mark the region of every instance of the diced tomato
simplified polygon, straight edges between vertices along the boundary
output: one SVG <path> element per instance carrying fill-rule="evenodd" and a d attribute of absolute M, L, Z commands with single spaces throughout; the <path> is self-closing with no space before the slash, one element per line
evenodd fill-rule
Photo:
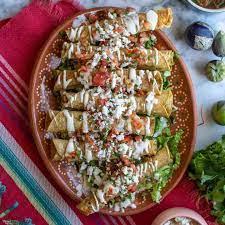
<path fill-rule="evenodd" d="M 135 141 L 141 141 L 141 137 L 139 136 L 135 136 Z"/>
<path fill-rule="evenodd" d="M 131 192 L 135 192 L 137 188 L 137 185 L 136 184 L 132 184 L 128 186 L 128 191 Z"/>
<path fill-rule="evenodd" d="M 83 65 L 82 65 L 80 69 L 80 71 L 85 72 L 89 71 L 88 70 L 88 67 Z"/>
<path fill-rule="evenodd" d="M 150 28 L 150 23 L 146 21 L 146 23 L 145 21 L 143 25 L 146 30 L 149 30 Z"/>
<path fill-rule="evenodd" d="M 141 32 L 139 35 L 141 38 L 146 37 L 148 36 L 146 32 Z"/>
<path fill-rule="evenodd" d="M 110 76 L 111 75 L 107 72 L 97 72 L 93 74 L 92 77 L 92 81 L 93 85 L 100 86 L 105 86 L 107 80 Z"/>
<path fill-rule="evenodd" d="M 137 40 L 137 37 L 133 36 L 129 36 L 129 40 L 132 42 L 137 42 L 138 38 Z"/>
<path fill-rule="evenodd" d="M 125 156 L 121 156 L 121 161 L 125 164 L 123 165 L 129 166 L 131 163 L 129 159 Z"/>
<path fill-rule="evenodd" d="M 134 54 L 139 52 L 139 49 L 138 48 L 134 48 L 132 49 L 128 49 L 126 50 L 128 54 Z"/>
<path fill-rule="evenodd" d="M 113 192 L 113 188 L 111 187 L 109 187 L 108 192 L 108 193 L 110 196 Z"/>
<path fill-rule="evenodd" d="M 101 46 L 102 45 L 106 46 L 108 44 L 108 40 L 101 40 L 99 44 Z"/>
<path fill-rule="evenodd" d="M 124 30 L 125 29 L 121 26 L 118 27 L 114 30 L 119 33 L 122 33 Z"/>
<path fill-rule="evenodd" d="M 119 85 L 118 87 L 117 85 L 114 89 L 115 94 L 116 93 L 119 93 L 120 89 Z"/>
<path fill-rule="evenodd" d="M 89 134 L 86 134 L 85 137 L 88 143 L 92 145 L 94 144 L 94 142 L 91 138 Z"/>
<path fill-rule="evenodd" d="M 135 129 L 140 130 L 143 126 L 141 119 L 137 117 L 136 117 L 132 120 L 133 126 L 134 124 Z"/>
<path fill-rule="evenodd" d="M 112 135 L 118 135 L 119 133 L 115 128 L 111 128 L 113 129 L 109 132 L 107 139 L 107 140 L 111 140 L 112 139 Z"/>
<path fill-rule="evenodd" d="M 101 65 L 106 67 L 108 64 L 108 62 L 104 59 L 101 60 Z"/>
<path fill-rule="evenodd" d="M 124 138 L 124 142 L 130 143 L 132 141 L 132 137 L 130 136 L 125 136 Z"/>
<path fill-rule="evenodd" d="M 97 15 L 93 14 L 89 14 L 88 17 L 88 18 L 91 23 L 95 22 L 98 18 Z"/>
<path fill-rule="evenodd" d="M 72 158 L 76 157 L 76 151 L 74 151 L 70 153 L 70 157 Z"/>
<path fill-rule="evenodd" d="M 137 96 L 144 96 L 146 93 L 142 90 L 138 90 L 137 92 Z"/>
<path fill-rule="evenodd" d="M 93 148 L 95 152 L 98 152 L 99 150 L 99 148 L 97 147 L 92 139 L 89 134 L 86 134 L 85 136 L 86 140 Z"/>
<path fill-rule="evenodd" d="M 131 164 L 130 166 L 133 170 L 135 173 L 137 170 L 137 169 L 135 165 L 136 164 Z"/>
<path fill-rule="evenodd" d="M 98 103 L 103 106 L 106 104 L 107 100 L 108 99 L 100 99 L 99 98 Z"/>

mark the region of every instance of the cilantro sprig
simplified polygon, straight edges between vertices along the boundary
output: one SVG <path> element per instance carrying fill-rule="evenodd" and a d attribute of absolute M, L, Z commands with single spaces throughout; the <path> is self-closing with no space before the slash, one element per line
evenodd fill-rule
<path fill-rule="evenodd" d="M 146 49 L 150 49 L 150 48 L 154 47 L 155 43 L 156 45 L 157 39 L 155 35 L 151 35 L 147 41 L 145 42 L 144 46 Z"/>

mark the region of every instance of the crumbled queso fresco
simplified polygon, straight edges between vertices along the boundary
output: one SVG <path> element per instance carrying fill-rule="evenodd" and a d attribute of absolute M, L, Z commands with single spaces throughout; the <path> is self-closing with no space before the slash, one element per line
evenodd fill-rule
<path fill-rule="evenodd" d="M 174 218 L 170 220 L 163 224 L 164 225 L 200 225 L 199 223 L 194 220 L 190 218 L 184 217 L 178 217 Z"/>

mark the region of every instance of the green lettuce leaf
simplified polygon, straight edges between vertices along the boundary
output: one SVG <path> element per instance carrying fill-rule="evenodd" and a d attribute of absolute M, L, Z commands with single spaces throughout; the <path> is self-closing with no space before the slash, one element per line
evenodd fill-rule
<path fill-rule="evenodd" d="M 198 186 L 207 199 L 213 202 L 213 206 L 212 215 L 216 216 L 219 223 L 225 224 L 225 136 L 223 136 L 222 139 L 210 145 L 205 149 L 200 150 L 195 153 L 189 168 L 189 176 L 197 182 Z"/>

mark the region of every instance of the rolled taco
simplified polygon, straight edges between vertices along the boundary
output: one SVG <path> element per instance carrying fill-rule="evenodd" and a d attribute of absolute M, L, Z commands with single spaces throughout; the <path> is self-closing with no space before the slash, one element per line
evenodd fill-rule
<path fill-rule="evenodd" d="M 99 41 L 109 39 L 119 35 L 123 36 L 127 36 L 136 34 L 140 32 L 158 29 L 167 28 L 171 26 L 173 18 L 172 11 L 170 8 L 167 8 L 156 11 L 151 10 L 146 13 L 139 13 L 133 12 L 127 15 L 122 16 L 114 19 L 103 20 L 97 21 L 93 24 L 81 26 L 80 27 L 70 28 L 66 30 L 66 34 L 69 41 L 74 42 L 80 42 L 83 44 L 89 43 L 94 44 Z"/>
<path fill-rule="evenodd" d="M 143 69 L 156 70 L 162 71 L 171 70 L 174 63 L 174 52 L 171 50 L 157 50 L 156 48 L 150 49 L 146 49 L 142 47 L 137 47 L 130 49 L 117 49 L 106 46 L 99 47 L 95 46 L 80 47 L 78 44 L 64 42 L 61 57 L 64 60 L 62 61 L 74 59 L 80 60 L 87 63 L 89 68 L 92 69 L 99 65 L 99 63 L 103 60 L 111 67 L 121 67 L 123 68 L 129 66 L 135 66 L 139 69 Z M 107 58 L 109 59 L 108 64 L 107 62 Z"/>
<path fill-rule="evenodd" d="M 110 182 L 105 183 L 102 188 L 99 188 L 95 191 L 94 191 L 87 197 L 80 202 L 77 207 L 83 214 L 88 215 L 92 214 L 92 213 L 96 212 L 105 207 L 110 200 L 113 199 L 119 195 L 121 186 L 117 186 L 113 181 L 111 178 L 112 181 Z M 134 182 L 134 186 L 135 185 L 142 182 L 140 181 L 145 178 L 147 176 L 151 176 L 154 172 L 163 167 L 172 163 L 172 159 L 171 154 L 167 146 L 158 151 L 158 153 L 154 156 L 149 158 L 146 162 L 136 166 L 136 168 L 134 172 L 133 177 L 138 178 L 136 179 L 135 179 L 137 183 Z M 129 185 L 125 183 L 125 184 L 122 185 L 126 185 L 128 190 Z"/>
<path fill-rule="evenodd" d="M 147 92 L 152 91 L 157 94 L 161 94 L 163 87 L 163 80 L 161 72 L 157 71 L 139 70 L 132 68 L 128 69 L 119 69 L 115 71 L 106 72 L 104 75 L 100 70 L 87 71 L 83 71 L 65 70 L 62 71 L 58 70 L 54 72 L 57 77 L 56 82 L 54 86 L 54 91 L 73 90 L 77 90 L 83 87 L 85 88 L 101 86 L 102 87 L 108 87 L 113 90 L 119 86 L 123 86 L 128 93 L 133 93 L 138 91 Z M 102 78 L 100 83 L 99 79 L 100 76 Z"/>
<path fill-rule="evenodd" d="M 87 163 L 93 160 L 105 160 L 109 162 L 117 156 L 118 157 L 126 155 L 131 158 L 138 159 L 143 156 L 152 156 L 156 154 L 157 150 L 157 144 L 155 140 L 141 140 L 135 140 L 130 136 L 125 136 L 123 140 L 119 141 L 116 139 L 109 141 L 103 142 L 96 144 L 95 140 L 92 136 L 88 135 L 89 136 L 83 139 L 85 140 L 79 141 L 75 138 L 70 138 L 69 140 L 57 139 L 52 139 L 53 147 L 52 145 L 53 161 L 60 161 L 66 159 L 70 161 L 87 162 Z M 112 147 L 113 148 L 108 149 L 112 142 L 117 144 Z"/>
<path fill-rule="evenodd" d="M 71 136 L 76 132 L 86 133 L 91 132 L 100 132 L 104 130 L 111 130 L 113 129 L 120 133 L 121 132 L 128 134 L 135 134 L 147 136 L 151 136 L 154 134 L 155 124 L 155 118 L 153 117 L 140 116 L 133 114 L 128 118 L 124 118 L 122 117 L 114 121 L 106 126 L 104 117 L 102 121 L 95 120 L 95 116 L 90 114 L 86 112 L 74 111 L 62 110 L 64 111 L 52 111 L 50 110 L 46 118 L 46 130 L 51 133 L 67 133 Z"/>
<path fill-rule="evenodd" d="M 129 111 L 129 113 L 135 112 L 138 114 L 142 114 L 150 116 L 151 115 L 156 115 L 165 117 L 169 117 L 172 113 L 173 101 L 173 96 L 171 91 L 163 91 L 161 95 L 155 95 L 154 92 L 150 92 L 145 96 L 131 96 L 123 99 L 123 103 L 122 107 L 126 107 L 125 112 Z M 108 99 L 104 95 L 102 99 L 101 96 L 96 94 L 96 96 L 91 89 L 87 91 L 82 90 L 81 92 L 76 93 L 70 92 L 66 92 L 62 93 L 62 107 L 64 108 L 76 110 L 80 110 L 84 111 L 93 106 L 93 107 L 100 108 L 104 106 L 107 107 L 107 104 L 111 104 L 113 97 Z"/>

